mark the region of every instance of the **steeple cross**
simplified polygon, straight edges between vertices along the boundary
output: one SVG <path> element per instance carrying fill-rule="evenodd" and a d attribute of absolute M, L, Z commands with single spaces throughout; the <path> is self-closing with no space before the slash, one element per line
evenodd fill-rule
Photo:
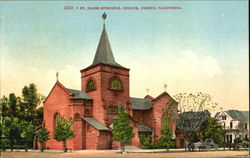
<path fill-rule="evenodd" d="M 167 85 L 168 84 L 164 84 L 164 87 L 166 93 Z"/>
<path fill-rule="evenodd" d="M 56 74 L 57 81 L 58 81 L 59 73 L 58 71 Z"/>
<path fill-rule="evenodd" d="M 105 20 L 107 16 L 108 15 L 104 12 L 102 16 L 103 22 L 104 26 L 105 24 Z"/>

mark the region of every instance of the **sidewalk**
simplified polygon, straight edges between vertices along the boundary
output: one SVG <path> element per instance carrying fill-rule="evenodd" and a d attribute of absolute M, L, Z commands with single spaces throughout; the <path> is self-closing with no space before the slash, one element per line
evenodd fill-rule
<path fill-rule="evenodd" d="M 124 150 L 128 153 L 168 153 L 166 152 L 170 153 L 187 152 L 184 148 L 180 148 L 182 149 L 169 149 L 169 151 L 168 151 L 165 149 L 126 149 Z M 121 153 L 121 150 L 68 150 L 68 153 Z M 63 153 L 63 151 L 61 150 L 44 150 L 44 153 Z M 215 151 L 224 151 L 224 148 L 219 148 L 216 150 L 212 149 L 208 151 L 210 152 Z M 15 149 L 12 151 L 17 152 L 25 152 L 25 150 L 23 149 Z M 28 152 L 40 152 L 40 150 L 28 150 Z M 229 150 L 229 148 L 226 148 L 225 151 L 236 151 L 234 150 Z M 203 151 L 195 150 L 195 152 L 205 152 Z M 10 152 L 10 149 L 8 149 L 7 152 Z M 247 150 L 249 150 L 248 148 Z"/>

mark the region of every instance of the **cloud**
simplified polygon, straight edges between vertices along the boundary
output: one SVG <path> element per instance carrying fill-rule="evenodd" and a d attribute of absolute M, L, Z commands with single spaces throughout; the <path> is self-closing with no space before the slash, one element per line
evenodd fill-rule
<path fill-rule="evenodd" d="M 187 51 L 183 51 L 177 54 L 172 58 L 153 57 L 154 59 L 145 60 L 141 61 L 133 61 L 130 63 L 131 67 L 130 78 L 130 88 L 131 96 L 138 97 L 144 97 L 146 94 L 146 88 L 150 88 L 149 94 L 155 97 L 162 93 L 164 90 L 164 84 L 167 83 L 167 92 L 171 95 L 184 92 L 190 93 L 197 92 L 203 92 L 208 94 L 212 96 L 217 103 L 225 109 L 248 109 L 249 95 L 249 82 L 247 67 L 242 67 L 241 70 L 247 70 L 245 71 L 238 71 L 237 74 L 232 73 L 231 69 L 222 69 L 218 60 L 211 56 L 203 56 L 196 52 L 188 50 Z"/>
<path fill-rule="evenodd" d="M 2 79 L 1 84 L 2 94 L 0 95 L 7 95 L 10 93 L 14 92 L 18 95 L 21 95 L 22 88 L 26 85 L 32 83 L 36 84 L 39 92 L 40 93 L 46 96 L 50 91 L 56 81 L 56 72 L 59 72 L 59 80 L 65 87 L 70 88 L 79 89 L 81 88 L 80 83 L 80 69 L 73 65 L 66 65 L 62 67 L 62 68 L 58 70 L 54 69 L 48 69 L 48 70 L 40 68 L 34 67 L 25 67 L 20 65 L 15 67 L 12 65 L 13 66 L 8 65 L 9 69 L 4 69 L 2 73 Z M 7 65 L 3 66 L 6 67 Z"/>
<path fill-rule="evenodd" d="M 166 83 L 170 89 L 181 90 L 187 91 L 188 90 L 199 90 L 199 86 L 204 87 L 202 86 L 205 82 L 223 76 L 223 71 L 219 65 L 217 60 L 210 56 L 199 56 L 195 53 L 189 50 L 178 53 L 175 57 L 167 59 L 163 59 L 162 57 L 157 57 L 151 60 L 140 62 L 132 62 L 133 67 L 131 67 L 131 81 L 132 85 L 131 89 L 136 90 L 131 93 L 137 96 L 145 95 L 146 89 L 147 88 L 151 89 L 151 95 L 157 95 L 164 90 L 163 85 Z"/>
<path fill-rule="evenodd" d="M 223 72 L 218 63 L 216 59 L 210 56 L 200 57 L 192 51 L 188 50 L 188 51 L 181 52 L 177 57 L 177 61 L 170 64 L 177 70 L 174 72 L 178 72 L 179 76 L 193 80 L 197 77 L 206 77 L 212 78 L 218 76 L 223 75 Z"/>
<path fill-rule="evenodd" d="M 164 84 L 167 84 L 167 92 L 171 95 L 181 92 L 196 92 L 200 91 L 209 94 L 214 97 L 214 101 L 219 103 L 219 105 L 224 107 L 224 109 L 247 109 L 249 99 L 248 95 L 249 95 L 248 73 L 248 68 L 246 67 L 246 71 L 240 71 L 236 74 L 230 72 L 230 70 L 224 70 L 221 68 L 218 60 L 211 56 L 203 56 L 196 52 L 188 50 L 180 52 L 173 57 L 164 58 L 161 56 L 156 56 L 153 58 L 141 58 L 137 60 L 127 59 L 126 64 L 129 69 L 130 67 L 130 96 L 135 97 L 144 97 L 146 94 L 146 88 L 150 89 L 149 94 L 155 97 L 164 91 Z M 46 96 L 50 91 L 56 81 L 56 72 L 59 72 L 59 81 L 66 87 L 68 88 L 81 89 L 81 79 L 79 70 L 83 67 L 74 65 L 65 65 L 61 68 L 57 69 L 51 68 L 46 70 L 46 66 L 37 67 L 25 66 L 23 63 L 19 64 L 7 62 L 4 62 L 1 71 L 1 85 L 2 95 L 7 95 L 14 91 L 17 95 L 21 95 L 22 88 L 30 83 L 35 83 L 37 86 L 40 93 Z"/>

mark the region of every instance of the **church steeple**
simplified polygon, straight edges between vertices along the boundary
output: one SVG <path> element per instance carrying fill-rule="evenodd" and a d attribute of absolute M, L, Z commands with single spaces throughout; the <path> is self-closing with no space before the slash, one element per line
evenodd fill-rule
<path fill-rule="evenodd" d="M 117 63 L 116 62 L 114 58 L 110 44 L 106 30 L 105 25 L 106 14 L 105 12 L 102 16 L 103 20 L 103 30 L 101 36 L 96 52 L 92 65 L 93 66 L 101 63 L 115 66 L 122 67 L 122 66 Z"/>

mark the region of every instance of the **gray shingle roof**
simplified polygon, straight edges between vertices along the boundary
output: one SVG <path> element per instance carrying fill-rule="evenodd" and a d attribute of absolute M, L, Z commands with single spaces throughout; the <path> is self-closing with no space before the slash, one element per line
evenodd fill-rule
<path fill-rule="evenodd" d="M 115 61 L 112 51 L 108 37 L 105 27 L 105 25 L 104 25 L 100 40 L 97 48 L 95 56 L 93 62 L 91 66 L 93 66 L 101 63 L 115 66 L 120 67 L 124 68 L 122 67 L 124 66 L 122 66 Z"/>
<path fill-rule="evenodd" d="M 108 128 L 93 118 L 91 117 L 80 117 L 91 125 L 98 130 L 110 130 Z"/>
<path fill-rule="evenodd" d="M 138 98 L 132 98 L 131 96 L 130 100 L 131 104 L 131 108 L 134 110 L 147 110 L 152 108 L 152 101 L 150 99 Z"/>
<path fill-rule="evenodd" d="M 144 125 L 138 125 L 138 131 L 141 132 L 152 132 L 152 129 L 151 128 Z"/>
<path fill-rule="evenodd" d="M 231 117 L 232 117 L 233 120 L 236 120 L 244 122 L 249 122 L 249 111 L 245 111 L 231 110 L 227 110 L 229 111 L 224 111 Z"/>
<path fill-rule="evenodd" d="M 73 93 L 73 95 L 72 99 L 86 99 L 90 100 L 93 99 L 89 96 L 88 95 L 86 92 L 83 92 L 79 90 L 71 89 L 66 89 L 71 93 Z"/>

